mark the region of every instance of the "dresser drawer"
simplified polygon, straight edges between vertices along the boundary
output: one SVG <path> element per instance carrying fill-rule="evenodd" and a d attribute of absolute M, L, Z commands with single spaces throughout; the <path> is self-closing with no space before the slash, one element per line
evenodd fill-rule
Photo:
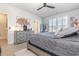
<path fill-rule="evenodd" d="M 26 35 L 26 32 L 16 32 L 16 35 L 23 36 L 21 35 Z"/>
<path fill-rule="evenodd" d="M 15 43 L 17 44 L 25 42 L 27 42 L 29 38 L 29 32 L 27 31 L 15 31 Z"/>

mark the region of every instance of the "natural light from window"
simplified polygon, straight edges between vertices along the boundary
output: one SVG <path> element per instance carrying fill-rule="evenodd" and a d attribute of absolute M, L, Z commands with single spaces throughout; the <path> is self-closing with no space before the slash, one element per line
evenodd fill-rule
<path fill-rule="evenodd" d="M 49 18 L 49 32 L 56 32 L 58 30 L 56 29 L 62 28 L 62 29 L 66 27 L 67 27 L 68 23 L 68 16 L 63 16 L 54 18 L 53 17 Z"/>

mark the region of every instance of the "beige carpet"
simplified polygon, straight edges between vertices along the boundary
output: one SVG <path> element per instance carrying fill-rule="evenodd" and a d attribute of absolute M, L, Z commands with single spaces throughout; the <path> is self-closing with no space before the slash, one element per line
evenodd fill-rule
<path fill-rule="evenodd" d="M 27 42 L 24 43 L 16 45 L 10 45 L 10 48 L 14 51 L 14 55 L 17 56 L 36 56 L 34 53 L 28 50 L 27 49 Z"/>
<path fill-rule="evenodd" d="M 35 54 L 30 51 L 29 52 L 26 48 L 24 49 L 23 49 L 19 51 L 15 52 L 15 56 L 37 56 Z"/>

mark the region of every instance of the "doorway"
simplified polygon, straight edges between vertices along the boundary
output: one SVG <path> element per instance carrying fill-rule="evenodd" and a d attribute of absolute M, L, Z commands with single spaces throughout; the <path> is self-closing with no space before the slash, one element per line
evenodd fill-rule
<path fill-rule="evenodd" d="M 8 44 L 7 36 L 8 28 L 7 30 L 7 25 L 8 21 L 7 18 L 7 14 L 0 13 L 0 45 L 4 45 L 5 43 L 5 46 L 7 42 Z"/>
<path fill-rule="evenodd" d="M 38 20 L 32 20 L 31 23 L 32 27 L 32 31 L 34 31 L 34 33 L 39 33 L 40 31 L 40 21 Z"/>

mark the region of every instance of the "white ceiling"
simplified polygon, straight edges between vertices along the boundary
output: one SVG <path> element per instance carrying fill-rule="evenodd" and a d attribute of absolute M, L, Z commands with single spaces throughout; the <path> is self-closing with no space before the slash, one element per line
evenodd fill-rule
<path fill-rule="evenodd" d="M 74 10 L 79 8 L 79 3 L 47 3 L 47 5 L 55 6 L 55 8 L 53 9 L 45 7 L 38 11 L 36 10 L 40 7 L 43 6 L 43 3 L 13 3 L 15 4 L 11 4 L 13 5 L 24 10 L 28 10 L 27 11 L 42 17 L 45 17 L 50 16 L 55 14 L 69 11 Z"/>

